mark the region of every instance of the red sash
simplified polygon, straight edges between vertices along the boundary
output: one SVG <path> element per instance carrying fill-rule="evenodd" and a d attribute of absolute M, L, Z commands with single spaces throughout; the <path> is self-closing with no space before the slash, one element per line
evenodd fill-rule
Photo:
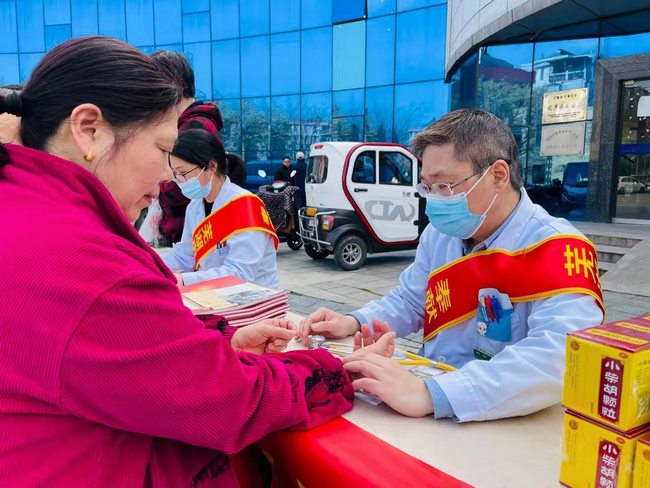
<path fill-rule="evenodd" d="M 556 235 L 530 246 L 516 251 L 497 249 L 478 252 L 458 259 L 432 272 L 429 276 L 425 299 L 425 310 L 424 341 L 431 340 L 441 331 L 467 320 L 477 313 L 479 289 L 496 288 L 499 292 L 507 294 L 512 302 L 527 302 L 563 294 L 587 294 L 594 298 L 604 314 L 605 310 L 600 283 L 596 251 L 591 242 L 578 236 Z"/>
<path fill-rule="evenodd" d="M 264 231 L 273 237 L 276 251 L 279 241 L 264 203 L 254 194 L 243 194 L 234 198 L 204 219 L 194 230 L 192 238 L 195 260 L 195 269 L 197 269 L 201 261 L 216 248 L 223 245 L 232 236 L 242 232 L 251 231 Z"/>

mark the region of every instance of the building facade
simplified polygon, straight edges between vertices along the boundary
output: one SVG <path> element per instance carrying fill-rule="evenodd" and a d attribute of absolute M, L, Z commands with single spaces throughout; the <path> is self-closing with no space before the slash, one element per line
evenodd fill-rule
<path fill-rule="evenodd" d="M 168 49 L 185 53 L 193 66 L 196 76 L 197 98 L 215 101 L 220 105 L 225 121 L 223 136 L 228 150 L 242 154 L 246 160 L 276 160 L 323 140 L 388 141 L 407 143 L 411 135 L 449 110 L 449 85 L 444 83 L 444 66 L 447 8 L 445 0 L 43 0 L 0 0 L 0 85 L 24 82 L 45 52 L 66 39 L 87 35 L 108 35 L 124 40 L 148 53 L 158 49 Z"/>

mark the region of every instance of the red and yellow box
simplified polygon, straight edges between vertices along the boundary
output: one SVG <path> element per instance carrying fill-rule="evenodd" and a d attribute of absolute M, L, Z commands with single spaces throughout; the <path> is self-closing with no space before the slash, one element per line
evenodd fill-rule
<path fill-rule="evenodd" d="M 598 423 L 567 410 L 564 416 L 564 431 L 562 449 L 562 459 L 560 475 L 560 483 L 566 486 L 574 488 L 628 488 L 632 486 L 633 465 L 635 458 L 635 447 L 639 438 L 649 431 L 650 427 L 645 426 L 626 433 L 621 432 Z"/>
<path fill-rule="evenodd" d="M 623 431 L 631 430 L 650 422 L 650 314 L 569 333 L 567 338 L 566 355 L 566 365 L 562 403 L 568 409 Z"/>
<path fill-rule="evenodd" d="M 650 487 L 650 434 L 646 434 L 637 441 L 633 473 L 633 481 L 632 488 L 645 488 Z"/>

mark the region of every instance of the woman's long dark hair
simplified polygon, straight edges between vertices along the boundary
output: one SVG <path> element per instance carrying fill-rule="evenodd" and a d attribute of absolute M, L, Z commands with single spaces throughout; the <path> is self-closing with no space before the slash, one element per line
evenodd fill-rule
<path fill-rule="evenodd" d="M 16 92 L 0 96 L 0 113 L 10 113 L 21 116 L 21 136 L 24 146 L 43 150 L 48 139 L 53 136 L 61 124 L 77 106 L 86 103 L 96 104 L 101 110 L 103 117 L 116 130 L 119 142 L 124 142 L 126 131 L 119 130 L 151 122 L 162 116 L 177 103 L 181 95 L 180 84 L 171 73 L 161 69 L 153 59 L 132 46 L 113 38 L 96 36 L 73 39 L 60 44 L 45 55 L 35 68 L 20 94 Z M 7 161 L 7 154 L 0 145 L 0 166 Z"/>
<path fill-rule="evenodd" d="M 226 153 L 225 149 L 218 139 L 212 134 L 202 129 L 189 129 L 180 133 L 177 141 L 172 151 L 172 155 L 184 160 L 201 168 L 207 169 L 211 161 L 215 161 L 217 165 L 218 174 L 228 176 L 233 183 L 240 185 L 244 183 L 246 176 L 246 167 L 245 163 L 238 155 L 231 153 Z"/>

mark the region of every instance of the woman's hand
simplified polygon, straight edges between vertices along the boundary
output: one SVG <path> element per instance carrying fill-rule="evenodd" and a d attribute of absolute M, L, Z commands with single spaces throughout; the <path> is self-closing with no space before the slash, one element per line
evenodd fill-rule
<path fill-rule="evenodd" d="M 353 350 L 356 351 L 361 348 L 373 345 L 379 342 L 380 338 L 390 332 L 390 327 L 387 322 L 382 322 L 376 318 L 372 322 L 373 327 L 372 332 L 367 324 L 362 324 L 359 331 L 356 332 L 354 336 Z M 380 346 L 379 350 L 369 349 L 375 352 L 386 357 L 392 357 L 395 347 L 395 335 L 393 332 L 392 339 L 384 343 L 386 348 L 382 349 L 385 346 Z"/>
<path fill-rule="evenodd" d="M 235 350 L 243 352 L 249 352 L 260 354 L 271 352 L 280 352 L 284 350 L 291 339 L 297 337 L 297 326 L 287 319 L 267 319 L 262 321 L 237 329 L 231 340 L 231 345 Z"/>
<path fill-rule="evenodd" d="M 175 279 L 176 277 L 177 285 L 178 287 L 184 286 L 182 275 L 181 273 L 174 273 Z"/>

